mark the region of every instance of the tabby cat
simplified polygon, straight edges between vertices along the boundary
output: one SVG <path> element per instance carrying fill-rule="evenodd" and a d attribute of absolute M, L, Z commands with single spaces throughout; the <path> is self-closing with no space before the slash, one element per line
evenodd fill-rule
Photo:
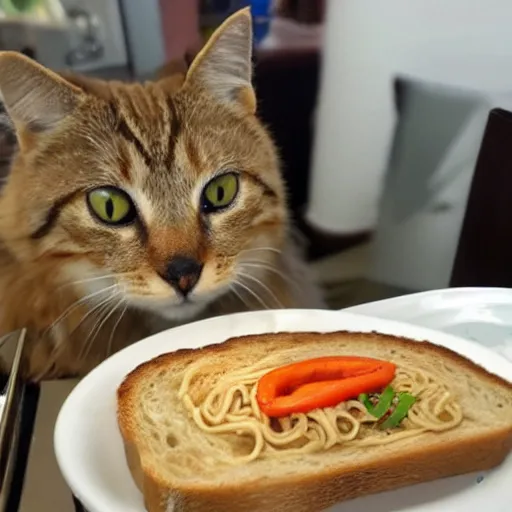
<path fill-rule="evenodd" d="M 174 76 L 143 84 L 69 80 L 14 52 L 0 52 L 0 89 L 9 118 L 13 120 L 18 142 L 0 198 L 0 330 L 3 334 L 26 325 L 29 337 L 24 373 L 33 380 L 85 374 L 106 357 L 126 345 L 165 328 L 209 316 L 262 308 L 322 307 L 321 298 L 295 248 L 286 207 L 286 195 L 273 142 L 255 116 L 255 97 L 251 84 L 251 15 L 245 10 L 234 15 L 219 28 L 182 77 Z"/>

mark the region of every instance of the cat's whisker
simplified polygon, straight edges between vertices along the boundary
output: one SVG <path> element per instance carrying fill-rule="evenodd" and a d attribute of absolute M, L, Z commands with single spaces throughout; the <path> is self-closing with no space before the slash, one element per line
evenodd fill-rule
<path fill-rule="evenodd" d="M 66 343 L 70 340 L 68 339 L 87 318 L 99 310 L 105 304 L 105 300 L 97 304 L 93 307 L 84 315 L 80 321 L 75 327 L 68 335 L 65 339 L 63 339 L 53 347 L 52 351 L 46 365 L 42 368 L 40 372 L 34 377 L 36 381 L 41 379 L 46 376 L 48 370 L 51 366 L 58 358 L 66 347 Z M 109 296 L 107 300 L 111 300 Z M 45 333 L 50 329 L 48 328 Z"/>
<path fill-rule="evenodd" d="M 240 264 L 241 267 L 247 267 L 258 268 L 272 272 L 280 276 L 281 277 L 285 278 L 287 277 L 274 266 L 263 260 L 249 260 L 247 261 L 241 261 Z"/>
<path fill-rule="evenodd" d="M 103 314 L 110 310 L 112 305 L 113 299 L 119 295 L 119 292 L 115 292 L 103 302 L 101 307 L 96 310 L 96 317 L 94 321 L 93 325 L 88 328 L 89 333 L 85 340 L 86 343 L 96 331 L 98 327 L 102 322 L 103 317 L 104 318 Z"/>
<path fill-rule="evenodd" d="M 127 276 L 135 272 L 123 272 L 121 273 L 113 273 L 101 275 L 74 281 L 62 284 L 57 289 L 57 291 L 63 288 L 68 286 L 72 286 L 80 284 L 84 284 L 104 279 L 112 279 Z"/>
<path fill-rule="evenodd" d="M 250 305 L 238 291 L 236 288 L 236 283 L 234 283 L 229 285 L 229 289 L 235 293 L 235 294 L 245 306 L 246 307 L 250 310 L 251 309 Z"/>
<path fill-rule="evenodd" d="M 96 318 L 93 324 L 89 330 L 89 333 L 82 345 L 82 347 L 78 357 L 79 361 L 83 359 L 85 350 L 89 343 L 89 339 L 92 342 L 96 335 L 98 326 L 101 326 L 104 317 L 104 313 L 110 310 L 111 304 L 114 298 L 120 294 L 120 290 L 115 290 L 112 294 L 100 303 L 100 307 L 96 308 Z M 84 317 L 81 322 L 86 319 Z"/>
<path fill-rule="evenodd" d="M 111 296 L 107 304 L 100 314 L 99 312 L 99 318 L 83 345 L 82 350 L 79 355 L 79 360 L 83 360 L 87 358 L 97 336 L 105 324 L 112 315 L 122 301 L 122 297 L 115 305 L 111 307 L 111 304 L 115 298 L 122 292 L 119 291 L 112 296 Z M 108 311 L 102 318 L 101 316 L 104 311 Z"/>
<path fill-rule="evenodd" d="M 269 294 L 275 302 L 280 309 L 284 309 L 284 307 L 282 303 L 268 286 L 259 279 L 255 277 L 240 271 L 239 270 L 238 275 L 243 278 L 249 279 L 257 284 Z"/>
<path fill-rule="evenodd" d="M 78 307 L 93 298 L 99 295 L 115 288 L 119 285 L 114 284 L 110 286 L 94 292 L 83 297 L 79 299 L 69 306 L 42 334 L 41 337 L 43 337 L 55 328 L 57 324 L 61 322 L 67 316 Z"/>
<path fill-rule="evenodd" d="M 108 275 L 94 276 L 96 277 L 87 278 L 70 282 L 65 283 L 61 285 L 57 288 L 57 292 L 63 288 L 70 286 L 74 286 L 76 285 L 89 283 L 104 279 L 114 278 L 118 276 L 118 274 L 106 274 Z"/>
<path fill-rule="evenodd" d="M 277 254 L 281 254 L 282 252 L 281 250 L 273 247 L 256 247 L 258 248 L 244 249 L 239 252 L 242 253 L 247 253 L 259 251 L 259 252 L 264 251 L 273 252 Z"/>
<path fill-rule="evenodd" d="M 84 323 L 87 319 L 93 315 L 100 315 L 106 308 L 111 300 L 121 292 L 114 290 L 111 295 L 95 305 L 85 313 L 76 326 L 71 330 L 70 334 L 72 334 L 78 330 Z"/>
<path fill-rule="evenodd" d="M 240 286 L 256 299 L 265 309 L 272 309 L 272 308 L 268 306 L 262 298 L 253 290 L 246 284 L 237 279 L 235 279 L 234 284 Z"/>
<path fill-rule="evenodd" d="M 115 332 L 128 308 L 128 302 L 123 298 L 118 305 L 122 304 L 123 300 L 125 303 L 124 308 L 121 313 L 119 317 L 116 321 L 114 325 L 110 336 L 107 345 L 106 357 L 109 357 L 111 355 L 114 337 L 115 336 Z M 117 305 L 116 308 L 117 310 Z"/>
<path fill-rule="evenodd" d="M 241 262 L 240 265 L 242 268 L 245 267 L 259 268 L 273 273 L 277 275 L 294 287 L 300 292 L 301 288 L 297 282 L 286 275 L 275 267 L 267 263 L 260 260 L 251 260 L 246 262 Z"/>
<path fill-rule="evenodd" d="M 269 263 L 268 260 L 262 259 L 250 259 L 246 260 L 242 260 L 243 263 L 260 263 L 269 265 L 273 266 L 275 266 L 271 264 L 273 263 Z"/>

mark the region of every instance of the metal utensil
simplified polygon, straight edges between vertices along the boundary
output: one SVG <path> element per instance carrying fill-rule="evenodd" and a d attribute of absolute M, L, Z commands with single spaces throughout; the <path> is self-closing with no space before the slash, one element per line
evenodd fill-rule
<path fill-rule="evenodd" d="M 0 395 L 3 405 L 0 412 L 0 510 L 4 511 L 8 496 L 13 474 L 14 463 L 13 456 L 16 452 L 19 439 L 19 424 L 21 408 L 25 389 L 24 385 L 20 378 L 20 368 L 26 336 L 26 328 L 11 334 L 17 338 L 15 352 L 11 366 L 7 383 L 3 391 Z"/>

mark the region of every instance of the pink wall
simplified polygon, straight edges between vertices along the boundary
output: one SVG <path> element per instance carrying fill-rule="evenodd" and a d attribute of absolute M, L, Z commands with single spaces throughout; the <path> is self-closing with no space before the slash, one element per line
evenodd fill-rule
<path fill-rule="evenodd" d="M 166 56 L 167 60 L 170 60 L 183 57 L 187 49 L 198 46 L 200 40 L 198 28 L 198 0 L 159 0 L 160 4 L 161 16 L 163 31 Z"/>

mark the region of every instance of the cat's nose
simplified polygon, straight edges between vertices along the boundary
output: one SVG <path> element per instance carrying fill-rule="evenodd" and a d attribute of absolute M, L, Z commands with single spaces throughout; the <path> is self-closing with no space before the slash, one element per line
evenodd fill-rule
<path fill-rule="evenodd" d="M 189 257 L 177 256 L 170 261 L 167 266 L 164 277 L 176 291 L 185 297 L 190 293 L 197 283 L 200 277 L 202 271 L 203 265 L 195 259 Z"/>

